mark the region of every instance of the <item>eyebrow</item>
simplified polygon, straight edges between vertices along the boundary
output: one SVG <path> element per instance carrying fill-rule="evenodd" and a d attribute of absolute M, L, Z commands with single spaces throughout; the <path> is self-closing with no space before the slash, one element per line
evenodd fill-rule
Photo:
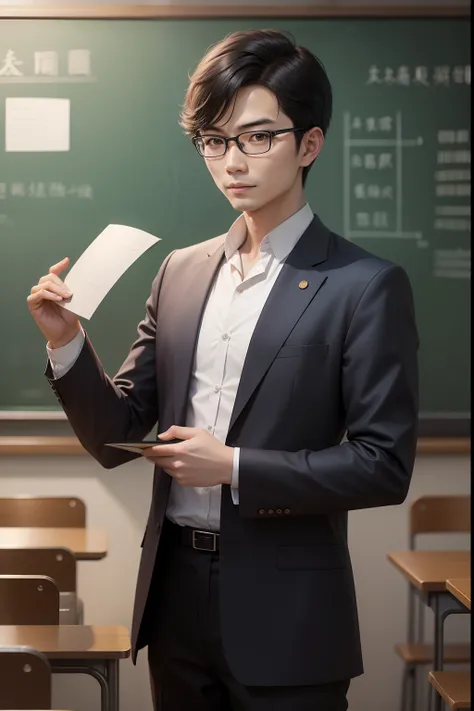
<path fill-rule="evenodd" d="M 249 129 L 257 126 L 261 126 L 263 124 L 274 124 L 276 120 L 267 117 L 263 117 L 240 125 L 236 127 L 238 131 Z M 221 133 L 225 132 L 222 129 L 215 126 L 210 126 L 203 130 L 208 131 L 217 131 Z"/>

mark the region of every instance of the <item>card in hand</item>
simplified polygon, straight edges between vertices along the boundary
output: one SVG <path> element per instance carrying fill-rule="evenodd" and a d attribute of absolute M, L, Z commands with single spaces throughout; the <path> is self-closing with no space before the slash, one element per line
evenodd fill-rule
<path fill-rule="evenodd" d="M 181 442 L 182 440 L 175 438 L 167 441 L 161 440 L 152 440 L 136 442 L 124 442 L 106 443 L 106 446 L 108 446 L 132 452 L 141 454 L 144 450 L 150 447 L 163 445 L 168 444 L 176 444 Z"/>

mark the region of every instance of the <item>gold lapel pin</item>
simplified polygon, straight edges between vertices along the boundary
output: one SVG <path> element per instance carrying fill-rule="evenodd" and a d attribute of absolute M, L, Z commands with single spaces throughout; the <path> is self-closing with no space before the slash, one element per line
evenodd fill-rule
<path fill-rule="evenodd" d="M 304 280 L 303 280 L 301 281 L 300 281 L 298 286 L 299 286 L 300 289 L 305 289 L 309 286 L 308 281 Z"/>

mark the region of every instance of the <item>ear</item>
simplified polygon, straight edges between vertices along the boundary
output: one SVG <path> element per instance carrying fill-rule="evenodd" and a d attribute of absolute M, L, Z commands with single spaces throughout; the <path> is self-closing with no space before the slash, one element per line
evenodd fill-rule
<path fill-rule="evenodd" d="M 324 136 L 322 130 L 318 127 L 313 127 L 304 134 L 300 148 L 300 154 L 301 166 L 304 167 L 309 166 L 316 158 L 319 154 L 323 146 L 324 140 Z"/>

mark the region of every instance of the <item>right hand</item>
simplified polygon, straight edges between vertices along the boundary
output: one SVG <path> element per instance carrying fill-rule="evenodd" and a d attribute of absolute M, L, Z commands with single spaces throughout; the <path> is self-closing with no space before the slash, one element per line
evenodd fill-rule
<path fill-rule="evenodd" d="M 38 283 L 31 290 L 31 294 L 27 297 L 28 307 L 30 312 L 44 336 L 49 342 L 50 348 L 58 348 L 67 344 L 75 337 L 80 330 L 80 323 L 77 315 L 57 305 L 72 295 L 58 275 L 68 266 L 70 261 L 67 257 L 51 267 L 48 274 L 41 277 Z"/>

